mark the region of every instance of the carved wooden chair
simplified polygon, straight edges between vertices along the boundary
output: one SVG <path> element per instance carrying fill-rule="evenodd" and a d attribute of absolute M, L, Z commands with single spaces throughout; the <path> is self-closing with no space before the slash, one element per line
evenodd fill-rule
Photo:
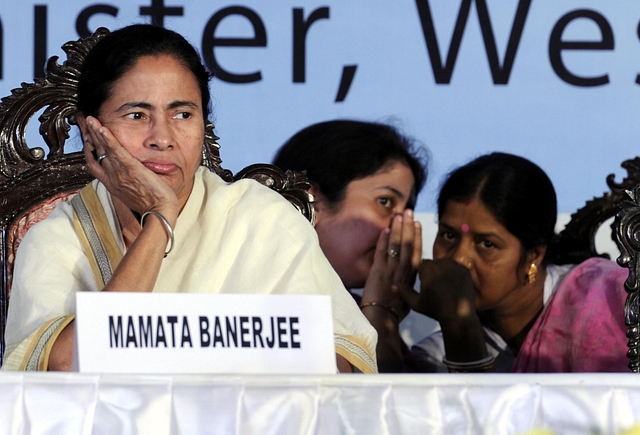
<path fill-rule="evenodd" d="M 25 233 L 33 225 L 48 216 L 58 203 L 66 200 L 93 179 L 87 169 L 82 151 L 65 152 L 65 146 L 72 125 L 76 124 L 77 85 L 81 65 L 86 55 L 96 42 L 110 32 L 106 28 L 100 28 L 90 37 L 66 43 L 62 47 L 68 59 L 60 66 L 57 56 L 50 58 L 46 66 L 44 79 L 36 79 L 34 83 L 25 83 L 0 101 L 0 265 L 2 269 L 2 279 L 0 283 L 0 366 L 4 352 L 4 335 L 15 252 Z M 222 168 L 218 145 L 213 124 L 207 123 L 202 158 L 202 164 L 229 182 L 245 178 L 252 178 L 282 194 L 313 224 L 315 217 L 311 196 L 308 192 L 309 184 L 304 174 L 292 172 L 285 174 L 278 168 L 269 164 L 251 165 L 233 176 L 231 172 Z M 38 146 L 30 147 L 27 143 L 27 126 L 31 118 L 43 109 L 39 119 L 39 132 L 49 150 Z"/>
<path fill-rule="evenodd" d="M 636 184 L 640 183 L 640 156 L 634 159 L 624 161 L 621 165 L 627 172 L 627 176 L 619 183 L 615 183 L 615 174 L 608 175 L 605 182 L 611 191 L 587 201 L 585 205 L 573 214 L 569 222 L 560 234 L 558 242 L 555 246 L 557 262 L 561 264 L 577 264 L 591 257 L 599 257 L 610 258 L 608 254 L 599 253 L 596 246 L 596 234 L 602 224 L 615 216 L 619 209 L 620 202 L 627 196 L 626 191 L 633 188 Z M 612 226 L 611 238 L 619 246 L 615 232 L 615 222 Z"/>
<path fill-rule="evenodd" d="M 620 254 L 617 260 L 618 264 L 629 269 L 629 275 L 625 283 L 625 288 L 628 294 L 625 304 L 624 313 L 625 322 L 628 327 L 627 331 L 629 367 L 631 371 L 636 373 L 640 372 L 640 336 L 639 319 L 640 311 L 639 300 L 640 276 L 640 158 L 625 162 L 636 175 L 634 184 L 624 186 L 624 195 L 619 205 L 619 209 L 614 222 L 614 233 Z"/>

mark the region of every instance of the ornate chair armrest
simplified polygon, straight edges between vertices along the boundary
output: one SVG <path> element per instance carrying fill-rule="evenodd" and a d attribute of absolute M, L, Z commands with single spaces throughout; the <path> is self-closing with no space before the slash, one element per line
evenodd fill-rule
<path fill-rule="evenodd" d="M 253 164 L 239 171 L 233 178 L 234 182 L 241 179 L 253 179 L 279 193 L 284 197 L 306 218 L 313 224 L 315 221 L 315 211 L 313 205 L 313 196 L 308 192 L 310 185 L 305 172 L 288 171 L 285 174 L 279 167 L 269 164 Z"/>

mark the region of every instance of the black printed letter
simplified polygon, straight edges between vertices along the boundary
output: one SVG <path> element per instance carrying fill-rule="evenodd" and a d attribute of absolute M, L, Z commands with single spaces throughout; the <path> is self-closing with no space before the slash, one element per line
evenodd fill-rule
<path fill-rule="evenodd" d="M 531 0 L 520 0 L 511 30 L 502 67 L 499 61 L 494 34 L 487 7 L 486 0 L 476 0 L 476 6 L 487 56 L 494 84 L 507 84 L 509 79 L 531 2 Z M 449 84 L 461 43 L 468 17 L 472 0 L 463 0 L 458 15 L 445 64 L 443 66 L 429 4 L 429 0 L 415 0 L 419 12 L 422 28 L 436 83 L 441 84 Z"/>
<path fill-rule="evenodd" d="M 307 21 L 305 22 L 302 8 L 293 8 L 293 83 L 304 83 L 306 72 L 306 38 L 308 30 L 315 21 L 322 19 L 329 19 L 329 7 L 323 7 L 317 9 L 310 14 Z"/>
<path fill-rule="evenodd" d="M 107 5 L 101 4 L 103 5 L 93 5 L 86 8 L 81 11 L 76 20 L 76 31 L 81 38 L 85 38 L 89 36 L 94 32 L 88 28 L 88 23 L 91 17 L 98 14 L 106 14 L 111 16 L 116 17 L 119 9 L 113 6 Z"/>
<path fill-rule="evenodd" d="M 607 74 L 596 77 L 581 77 L 571 73 L 565 66 L 562 60 L 561 53 L 562 50 L 613 50 L 614 46 L 614 40 L 612 28 L 605 18 L 600 14 L 591 10 L 575 10 L 561 17 L 554 27 L 551 34 L 549 42 L 549 56 L 551 64 L 555 72 L 562 80 L 572 85 L 584 87 L 600 86 L 609 83 L 609 78 Z M 579 18 L 585 18 L 594 21 L 599 28 L 603 38 L 599 41 L 562 41 L 562 35 L 565 29 L 570 22 Z"/>
<path fill-rule="evenodd" d="M 243 74 L 238 74 L 230 72 L 222 68 L 217 61 L 214 52 L 215 47 L 266 47 L 267 41 L 266 31 L 262 21 L 257 13 L 245 7 L 237 6 L 233 6 L 222 9 L 212 16 L 205 27 L 202 40 L 202 52 L 205 63 L 211 72 L 220 80 L 231 83 L 249 83 L 261 80 L 261 72 L 257 71 L 253 73 Z M 254 31 L 254 38 L 220 38 L 215 36 L 215 32 L 218 25 L 222 20 L 231 15 L 239 15 L 248 19 L 252 24 Z"/>

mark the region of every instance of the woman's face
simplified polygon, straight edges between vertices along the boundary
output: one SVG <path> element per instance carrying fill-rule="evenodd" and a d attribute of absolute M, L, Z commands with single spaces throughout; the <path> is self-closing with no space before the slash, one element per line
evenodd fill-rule
<path fill-rule="evenodd" d="M 438 232 L 433 247 L 433 259 L 447 258 L 454 260 L 469 270 L 475 287 L 475 304 L 478 311 L 508 306 L 524 288 L 524 274 L 519 268 L 521 253 L 521 242 L 502 225 L 477 197 L 465 202 L 448 201 L 440 220 Z"/>
<path fill-rule="evenodd" d="M 174 190 L 182 205 L 187 201 L 193 185 L 194 175 L 201 162 L 201 155 L 204 139 L 204 124 L 201 95 L 196 79 L 191 72 L 172 56 L 165 54 L 155 56 L 143 56 L 136 63 L 134 67 L 117 80 L 108 99 L 101 105 L 98 118 L 103 125 L 109 128 L 123 147 L 146 167 L 161 177 Z"/>
<path fill-rule="evenodd" d="M 383 229 L 389 227 L 393 216 L 404 211 L 414 189 L 414 177 L 409 167 L 403 163 L 392 161 L 376 173 L 370 176 L 352 181 L 347 186 L 343 201 L 332 208 L 321 195 L 317 195 L 316 211 L 317 215 L 316 226 L 322 250 L 340 277 L 347 288 L 360 288 L 364 286 L 372 265 L 378 237 Z"/>

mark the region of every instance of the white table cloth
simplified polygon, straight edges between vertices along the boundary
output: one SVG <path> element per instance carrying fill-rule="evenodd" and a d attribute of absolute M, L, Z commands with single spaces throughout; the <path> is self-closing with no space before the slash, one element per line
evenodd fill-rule
<path fill-rule="evenodd" d="M 575 374 L 529 375 L 483 374 L 283 376 L 191 376 L 99 375 L 39 373 L 0 373 L 0 434 L 235 434 L 239 435 L 358 434 L 526 434 L 535 429 L 546 429 L 562 435 L 607 434 L 618 435 L 640 423 L 640 376 L 632 374 Z"/>

